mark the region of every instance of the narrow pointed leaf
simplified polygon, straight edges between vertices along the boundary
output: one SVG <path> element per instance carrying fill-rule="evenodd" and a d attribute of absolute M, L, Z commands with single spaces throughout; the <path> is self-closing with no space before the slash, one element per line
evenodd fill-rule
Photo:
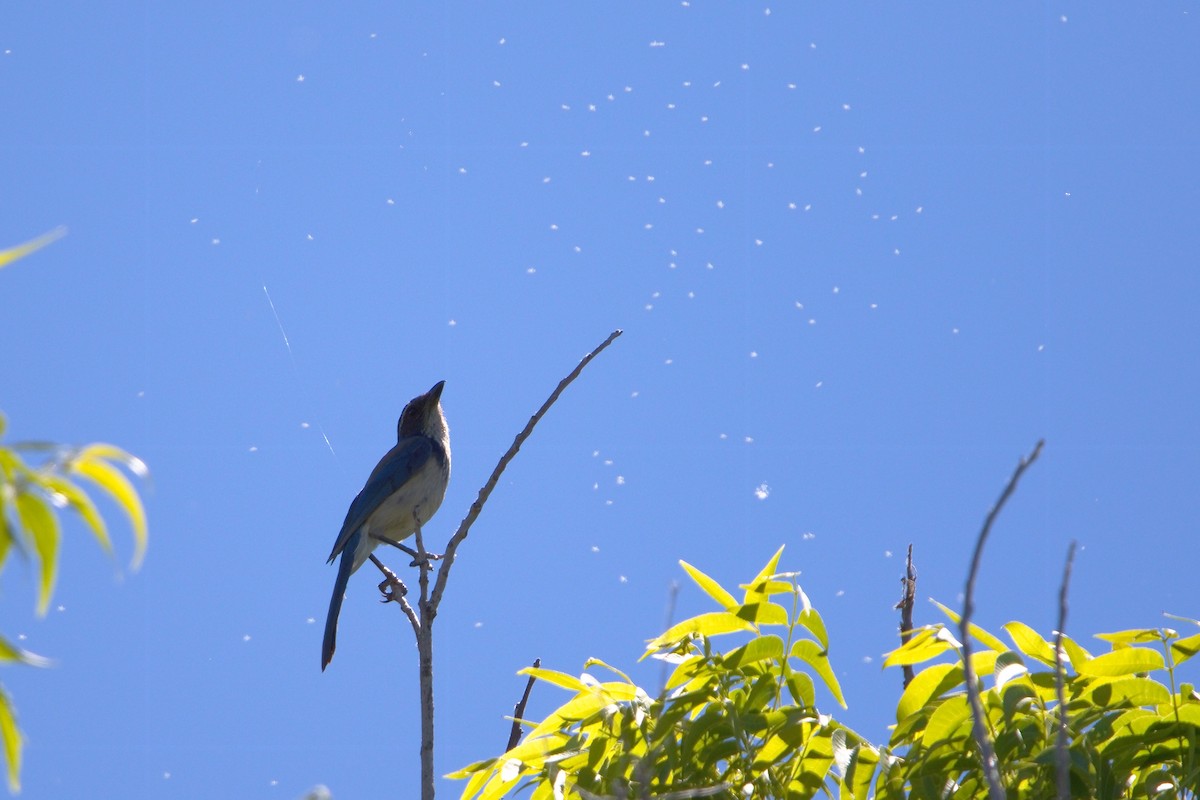
<path fill-rule="evenodd" d="M 729 610 L 738 605 L 736 601 L 719 583 L 703 572 L 684 561 L 679 560 L 682 567 L 699 587 L 723 608 Z"/>
<path fill-rule="evenodd" d="M 145 514 L 140 498 L 130 482 L 120 471 L 107 462 L 85 456 L 90 452 L 95 452 L 99 445 L 84 449 L 71 463 L 70 470 L 95 482 L 115 499 L 129 517 L 135 538 L 135 551 L 131 567 L 135 571 L 140 567 L 146 551 L 147 535 Z"/>
<path fill-rule="evenodd" d="M 696 634 L 708 637 L 738 631 L 754 630 L 754 625 L 735 614 L 723 611 L 705 613 L 680 622 L 647 644 L 647 654 L 675 644 L 687 636 Z"/>
<path fill-rule="evenodd" d="M 7 692 L 0 688 L 0 738 L 2 738 L 7 765 L 7 773 L 10 792 L 14 794 L 20 791 L 20 784 L 19 777 L 23 744 L 23 738 L 16 721 L 14 708 Z"/>
<path fill-rule="evenodd" d="M 776 573 L 778 561 L 784 549 L 782 545 L 753 580 L 749 584 L 750 587 L 754 587 L 767 579 Z M 743 603 L 747 604 L 764 601 L 766 597 L 752 588 L 746 591 Z"/>
<path fill-rule="evenodd" d="M 1120 677 L 1164 668 L 1165 664 L 1162 655 L 1157 651 L 1140 647 L 1124 647 L 1112 652 L 1095 657 L 1076 670 L 1080 675 L 1104 677 Z"/>
<path fill-rule="evenodd" d="M 811 640 L 800 640 L 793 644 L 791 655 L 800 659 L 810 665 L 821 678 L 835 699 L 842 707 L 847 708 L 839 684 L 830 664 L 827 653 Z"/>
<path fill-rule="evenodd" d="M 21 523 L 31 539 L 39 562 L 40 572 L 37 612 L 39 616 L 44 616 L 48 608 L 57 575 L 57 564 L 59 545 L 59 532 L 57 519 L 42 498 L 30 492 L 17 492 L 16 505 Z"/>
<path fill-rule="evenodd" d="M 66 227 L 58 227 L 33 239 L 11 248 L 0 250 L 0 268 L 1 268 L 40 249 L 65 235 Z"/>

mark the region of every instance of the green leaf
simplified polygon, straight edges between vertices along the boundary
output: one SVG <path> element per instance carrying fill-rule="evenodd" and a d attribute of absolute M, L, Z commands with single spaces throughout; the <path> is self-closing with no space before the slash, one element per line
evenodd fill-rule
<path fill-rule="evenodd" d="M 10 263 L 26 256 L 59 239 L 66 234 L 66 228 L 61 226 L 14 247 L 0 251 L 0 269 Z"/>
<path fill-rule="evenodd" d="M 826 651 L 822 649 L 814 642 L 810 640 L 799 640 L 793 644 L 791 656 L 796 657 L 809 664 L 822 679 L 834 698 L 843 708 L 847 707 L 843 697 L 839 682 L 833 672 Z"/>
<path fill-rule="evenodd" d="M 762 592 L 757 590 L 757 586 L 776 574 L 778 561 L 785 547 L 781 546 L 753 580 L 749 583 L 749 587 L 746 591 L 743 603 L 748 604 L 767 601 L 767 596 Z"/>
<path fill-rule="evenodd" d="M 112 545 L 103 519 L 91 498 L 78 486 L 62 476 L 49 473 L 38 473 L 36 479 L 37 483 L 52 492 L 56 493 L 66 500 L 69 506 L 82 516 L 84 520 L 92 530 L 95 537 L 106 553 L 112 554 Z"/>
<path fill-rule="evenodd" d="M 1200 650 L 1200 633 L 1185 638 L 1177 640 L 1171 644 L 1172 655 L 1177 665 L 1181 664 L 1196 655 Z"/>
<path fill-rule="evenodd" d="M 584 683 L 574 676 L 558 671 L 542 668 L 527 667 L 518 671 L 517 675 L 528 675 L 547 683 L 572 691 L 583 691 L 586 687 Z"/>
<path fill-rule="evenodd" d="M 1163 640 L 1163 634 L 1159 629 L 1151 628 L 1140 628 L 1109 633 L 1095 634 L 1095 638 L 1109 642 L 1116 649 L 1126 647 L 1136 643 L 1158 642 Z"/>
<path fill-rule="evenodd" d="M 120 449 L 107 445 L 89 445 L 70 461 L 70 471 L 88 478 L 96 483 L 113 497 L 129 517 L 135 537 L 135 553 L 130 567 L 135 570 L 139 568 L 144 558 L 147 542 L 147 535 L 145 513 L 140 498 L 130 482 L 120 471 L 102 459 L 118 454 L 126 459 L 126 463 L 136 462 L 144 472 L 144 465 Z"/>
<path fill-rule="evenodd" d="M 806 607 L 802 610 L 798 616 L 797 622 L 814 635 L 822 648 L 828 649 L 828 637 L 827 630 L 822 618 L 816 610 L 807 606 L 807 596 L 804 597 Z"/>
<path fill-rule="evenodd" d="M 723 611 L 705 613 L 683 621 L 675 625 L 655 639 L 647 641 L 647 652 L 643 657 L 663 648 L 672 646 L 690 635 L 701 635 L 707 637 L 738 631 L 754 630 L 754 626 L 733 613 Z"/>
<path fill-rule="evenodd" d="M 717 582 L 706 574 L 681 559 L 680 564 L 698 586 L 724 609 L 731 610 L 738 605 L 736 600 Z"/>
<path fill-rule="evenodd" d="M 1077 670 L 1080 675 L 1100 677 L 1119 677 L 1161 669 L 1165 666 L 1163 656 L 1155 650 L 1139 647 L 1122 647 L 1122 648 L 1093 658 Z"/>
<path fill-rule="evenodd" d="M 982 628 L 972 623 L 969 627 L 971 635 L 990 649 L 1002 652 L 1009 649 L 1000 639 Z M 961 619 L 960 615 L 942 604 L 934 601 L 935 605 L 957 625 L 961 626 Z"/>
<path fill-rule="evenodd" d="M 7 766 L 8 781 L 10 792 L 15 794 L 20 791 L 20 784 L 19 777 L 23 744 L 23 738 L 16 721 L 14 708 L 7 692 L 0 688 L 0 737 L 2 737 Z"/>
<path fill-rule="evenodd" d="M 1077 673 L 1082 665 L 1087 663 L 1092 657 L 1091 653 L 1081 646 L 1070 637 L 1064 634 L 1062 638 L 1062 642 L 1063 648 L 1069 657 L 1072 666 Z"/>
<path fill-rule="evenodd" d="M 731 651 L 723 657 L 723 662 L 727 669 L 738 669 L 744 665 L 770 659 L 781 660 L 783 656 L 784 643 L 781 637 L 774 635 L 764 635 L 753 639 L 746 644 Z"/>
<path fill-rule="evenodd" d="M 932 626 L 926 626 L 915 631 L 910 639 L 898 648 L 885 655 L 884 667 L 912 665 L 928 661 L 941 655 L 954 647 L 938 634 L 945 628 L 941 624 Z"/>
<path fill-rule="evenodd" d="M 919 712 L 947 692 L 963 683 L 964 673 L 961 664 L 937 664 L 928 666 L 917 673 L 904 691 L 897 706 L 896 716 L 897 722 L 902 722 L 910 716 Z"/>
<path fill-rule="evenodd" d="M 757 602 L 743 605 L 731 610 L 740 618 L 752 623 L 770 625 L 785 625 L 789 622 L 787 609 L 775 603 L 765 602 Z"/>
<path fill-rule="evenodd" d="M 1149 678 L 1125 677 L 1111 680 L 1100 679 L 1090 683 L 1087 695 L 1092 703 L 1102 708 L 1118 708 L 1157 705 L 1168 703 L 1171 697 L 1170 691 L 1160 683 Z"/>
<path fill-rule="evenodd" d="M 57 519 L 42 498 L 28 491 L 18 491 L 15 502 L 21 523 L 33 542 L 35 552 L 40 564 L 39 596 L 37 610 L 38 616 L 44 616 L 47 612 L 57 575 L 57 563 L 60 538 Z"/>
<path fill-rule="evenodd" d="M 54 663 L 49 659 L 18 647 L 14 645 L 3 637 L 0 637 L 0 663 L 16 662 L 37 667 L 51 667 Z"/>
<path fill-rule="evenodd" d="M 941 703 L 931 716 L 924 732 L 923 741 L 925 747 L 930 748 L 959 739 L 969 738 L 963 732 L 963 724 L 970 726 L 971 712 L 968 700 L 965 694 L 951 696 Z"/>
<path fill-rule="evenodd" d="M 1024 623 L 1017 621 L 1012 621 L 1002 626 L 1021 652 L 1049 666 L 1055 666 L 1054 648 L 1032 628 Z"/>

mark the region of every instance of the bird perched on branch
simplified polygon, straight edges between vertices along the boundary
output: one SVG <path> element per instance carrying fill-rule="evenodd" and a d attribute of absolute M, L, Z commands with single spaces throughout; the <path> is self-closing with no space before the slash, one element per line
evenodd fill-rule
<path fill-rule="evenodd" d="M 418 519 L 423 526 L 440 506 L 447 488 L 451 463 L 448 428 L 440 402 L 444 380 L 406 404 L 399 419 L 397 444 L 383 456 L 350 506 L 327 563 L 341 556 L 325 627 L 321 661 L 322 671 L 331 662 L 335 648 L 338 617 L 349 578 L 368 558 L 377 546 L 384 543 L 395 545 L 415 532 Z"/>

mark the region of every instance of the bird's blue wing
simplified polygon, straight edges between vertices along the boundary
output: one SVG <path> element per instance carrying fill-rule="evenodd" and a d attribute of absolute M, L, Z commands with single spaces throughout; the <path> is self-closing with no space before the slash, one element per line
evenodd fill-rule
<path fill-rule="evenodd" d="M 388 497 L 407 482 L 433 455 L 433 442 L 425 436 L 406 437 L 385 454 L 369 476 L 366 484 L 351 504 L 328 561 L 332 562 L 342 551 L 353 536 Z"/>

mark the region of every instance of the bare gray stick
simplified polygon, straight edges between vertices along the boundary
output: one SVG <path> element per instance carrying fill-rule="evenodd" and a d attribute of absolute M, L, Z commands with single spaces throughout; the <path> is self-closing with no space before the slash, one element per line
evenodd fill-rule
<path fill-rule="evenodd" d="M 977 539 L 966 585 L 963 611 L 960 622 L 960 638 L 962 646 L 965 682 L 973 719 L 973 736 L 980 751 L 986 780 L 988 784 L 990 800 L 1005 800 L 1006 795 L 998 768 L 995 751 L 987 731 L 984 712 L 972 662 L 970 622 L 974 612 L 974 587 L 982 556 L 983 549 L 993 524 L 1005 504 L 1014 491 L 1019 480 L 1025 471 L 1038 457 L 1045 441 L 1040 439 L 1029 456 L 1022 458 L 997 501 L 988 514 Z"/>
<path fill-rule="evenodd" d="M 1055 642 L 1056 691 L 1058 706 L 1058 729 L 1055 748 L 1057 790 L 1059 800 L 1070 800 L 1070 760 L 1068 746 L 1068 716 L 1065 698 L 1065 668 L 1062 658 L 1062 645 L 1068 609 L 1068 591 L 1076 548 L 1076 543 L 1073 539 L 1069 547 L 1059 595 L 1059 611 Z"/>

